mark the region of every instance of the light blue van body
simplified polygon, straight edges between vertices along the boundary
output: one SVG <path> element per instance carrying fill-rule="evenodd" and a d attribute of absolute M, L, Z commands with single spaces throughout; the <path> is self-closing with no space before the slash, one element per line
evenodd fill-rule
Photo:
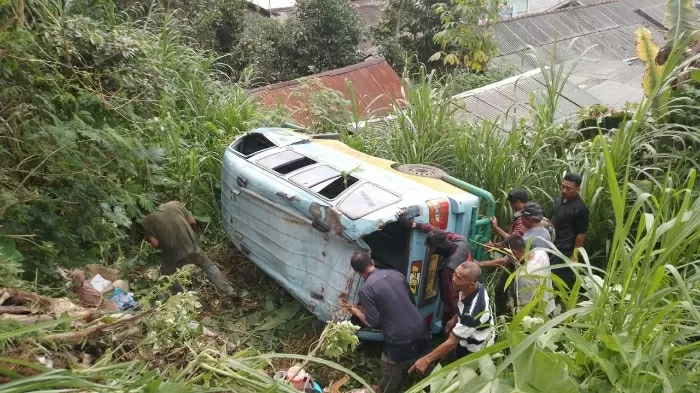
<path fill-rule="evenodd" d="M 407 229 L 396 222 L 395 214 L 400 208 L 417 207 L 416 222 L 430 222 L 427 200 L 449 200 L 449 215 L 446 229 L 473 239 L 477 235 L 486 240 L 489 235 L 488 218 L 477 220 L 479 197 L 448 184 L 459 192 L 457 198 L 425 185 L 426 181 L 442 181 L 403 174 L 384 164 L 388 162 L 352 150 L 337 140 L 315 138 L 283 128 L 261 128 L 241 136 L 230 145 L 224 154 L 221 197 L 224 228 L 233 244 L 261 269 L 278 282 L 321 320 L 346 320 L 351 317 L 338 307 L 341 296 L 356 304 L 361 278 L 351 269 L 350 258 L 356 250 L 371 250 L 379 268 L 395 268 L 406 276 L 418 308 L 433 333 L 440 332 L 442 311 L 436 276 L 437 258 L 429 254 L 425 246 L 425 235 L 416 230 Z M 357 333 L 364 340 L 382 340 L 381 332 L 363 328 Z"/>

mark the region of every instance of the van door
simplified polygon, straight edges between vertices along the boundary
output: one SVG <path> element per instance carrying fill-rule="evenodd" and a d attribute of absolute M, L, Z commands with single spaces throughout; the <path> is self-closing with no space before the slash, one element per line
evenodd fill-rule
<path fill-rule="evenodd" d="M 404 274 L 407 280 L 416 305 L 425 322 L 427 328 L 433 333 L 438 333 L 442 328 L 440 323 L 435 327 L 435 322 L 441 322 L 441 306 L 437 284 L 437 269 L 439 261 L 438 256 L 429 253 L 425 244 L 426 235 L 417 230 L 408 228 L 396 221 L 395 214 L 399 207 L 395 209 L 387 209 L 385 217 L 376 221 L 388 222 L 380 228 L 362 237 L 370 250 L 377 268 L 384 269 L 395 269 Z M 406 211 L 411 211 L 415 213 L 408 216 L 424 223 L 427 219 L 427 205 L 416 205 L 402 208 Z M 361 329 L 360 337 L 367 340 L 382 339 L 378 336 L 369 335 L 369 329 Z"/>

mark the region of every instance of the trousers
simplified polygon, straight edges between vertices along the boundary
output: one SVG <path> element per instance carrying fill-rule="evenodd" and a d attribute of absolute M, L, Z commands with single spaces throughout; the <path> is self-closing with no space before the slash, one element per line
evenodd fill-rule
<path fill-rule="evenodd" d="M 512 285 L 508 288 L 505 287 L 506 283 L 512 272 L 506 268 L 500 268 L 499 274 L 494 288 L 494 300 L 496 317 L 497 316 L 509 315 L 509 309 L 508 304 L 509 300 L 514 298 L 514 293 L 513 289 L 514 285 Z"/>
<path fill-rule="evenodd" d="M 161 275 L 171 275 L 184 266 L 190 264 L 196 265 L 204 271 L 208 278 L 217 289 L 223 293 L 230 296 L 234 294 L 235 292 L 220 270 L 208 257 L 202 250 L 188 255 L 184 258 L 176 262 L 162 261 L 160 268 Z M 175 283 L 170 289 L 173 294 L 185 291 L 179 283 Z"/>
<path fill-rule="evenodd" d="M 452 283 L 452 279 L 454 274 L 454 270 L 448 267 L 442 267 L 438 272 L 440 296 L 443 302 L 443 319 L 442 317 L 443 327 L 446 326 L 447 322 L 451 320 L 458 311 L 459 293 L 454 287 Z"/>

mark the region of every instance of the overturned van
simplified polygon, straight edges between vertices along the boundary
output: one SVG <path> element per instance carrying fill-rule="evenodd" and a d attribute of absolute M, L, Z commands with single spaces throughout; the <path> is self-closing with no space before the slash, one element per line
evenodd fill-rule
<path fill-rule="evenodd" d="M 395 213 L 400 209 L 409 208 L 416 213 L 415 222 L 428 222 L 437 227 L 461 234 L 474 242 L 485 243 L 490 235 L 489 216 L 493 216 L 494 202 L 491 194 L 447 175 L 435 168 L 417 165 L 397 166 L 391 162 L 361 153 L 328 136 L 309 136 L 284 128 L 261 128 L 240 136 L 226 150 L 223 162 L 222 197 L 222 216 L 225 229 L 232 243 L 253 262 L 278 282 L 320 319 L 326 321 L 351 317 L 338 309 L 340 296 L 356 303 L 361 279 L 350 267 L 350 257 L 357 250 L 370 250 L 378 269 L 397 269 L 406 276 L 417 306 L 433 333 L 441 331 L 441 307 L 437 279 L 438 256 L 429 254 L 424 244 L 425 235 L 396 223 Z M 361 328 L 359 337 L 369 340 L 382 340 L 381 332 Z M 472 246 L 474 257 L 479 258 L 483 248 Z M 485 206 L 485 217 L 479 218 L 480 200 Z"/>

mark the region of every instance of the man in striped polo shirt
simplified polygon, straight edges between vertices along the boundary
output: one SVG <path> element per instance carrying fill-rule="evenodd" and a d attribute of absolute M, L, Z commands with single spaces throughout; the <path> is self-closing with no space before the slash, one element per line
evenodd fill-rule
<path fill-rule="evenodd" d="M 459 312 L 445 327 L 448 339 L 430 353 L 420 359 L 409 369 L 410 373 L 415 372 L 424 373 L 430 369 L 431 364 L 445 357 L 454 350 L 458 359 L 480 350 L 486 346 L 492 345 L 494 341 L 494 319 L 490 309 L 489 298 L 486 289 L 478 282 L 480 275 L 480 267 L 474 262 L 465 262 L 458 267 L 454 274 L 452 283 L 456 290 L 460 291 Z"/>

